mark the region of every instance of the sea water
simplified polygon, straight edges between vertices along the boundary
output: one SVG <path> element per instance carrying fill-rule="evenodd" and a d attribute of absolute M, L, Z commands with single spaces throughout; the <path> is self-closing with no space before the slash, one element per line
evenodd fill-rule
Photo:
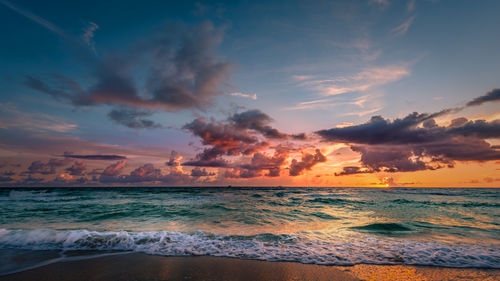
<path fill-rule="evenodd" d="M 183 188 L 104 187 L 100 188 L 58 188 L 36 189 L 0 188 L 0 254 L 5 258 L 0 273 L 14 272 L 20 265 L 9 264 L 13 253 L 59 253 L 58 261 L 70 252 L 91 251 L 93 255 L 126 252 L 140 252 L 154 255 L 173 256 L 204 255 L 273 261 L 290 261 L 323 265 L 386 264 L 427 265 L 434 266 L 500 268 L 500 189 L 440 188 L 397 188 L 389 189 L 367 188 L 213 188 L 187 187 Z"/>

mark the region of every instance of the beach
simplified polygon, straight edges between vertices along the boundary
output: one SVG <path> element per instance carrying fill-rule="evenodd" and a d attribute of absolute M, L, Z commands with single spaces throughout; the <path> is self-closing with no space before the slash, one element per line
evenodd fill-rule
<path fill-rule="evenodd" d="M 58 262 L 0 277 L 0 280 L 50 280 L 57 281 L 72 280 L 76 281 L 91 280 L 169 280 L 174 281 L 187 280 L 196 281 L 200 280 L 243 281 L 266 280 L 280 281 L 291 280 L 416 280 L 500 280 L 500 269 L 469 269 L 395 265 L 391 266 L 377 265 L 335 266 L 325 266 L 287 262 L 274 262 L 228 258 L 199 256 L 200 257 L 168 257 L 148 255 L 139 253 L 126 254 L 112 255 L 79 260 Z"/>

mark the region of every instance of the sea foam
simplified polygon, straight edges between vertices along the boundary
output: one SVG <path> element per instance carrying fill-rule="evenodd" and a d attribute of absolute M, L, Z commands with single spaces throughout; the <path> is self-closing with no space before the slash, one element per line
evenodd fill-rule
<path fill-rule="evenodd" d="M 403 241 L 369 238 L 353 241 L 327 241 L 302 239 L 297 235 L 285 235 L 263 234 L 248 236 L 237 236 L 214 234 L 203 232 L 184 233 L 168 231 L 140 232 L 115 231 L 103 232 L 84 230 L 30 230 L 0 229 L 0 248 L 39 250 L 114 250 L 140 252 L 149 254 L 169 256 L 182 256 L 203 255 L 252 259 L 272 261 L 292 261 L 304 263 L 327 265 L 350 265 L 363 263 L 372 264 L 391 264 L 424 265 L 454 267 L 471 267 L 500 268 L 500 249 L 498 245 L 448 244 L 433 242 Z"/>

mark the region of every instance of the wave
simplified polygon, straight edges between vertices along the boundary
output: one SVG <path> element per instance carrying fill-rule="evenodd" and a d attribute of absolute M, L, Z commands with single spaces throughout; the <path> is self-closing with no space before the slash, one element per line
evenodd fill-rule
<path fill-rule="evenodd" d="M 500 250 L 498 245 L 460 244 L 453 245 L 434 242 L 426 242 L 391 240 L 381 240 L 373 238 L 369 238 L 351 241 L 339 241 L 331 238 L 327 241 L 305 239 L 298 235 L 287 235 L 263 234 L 248 236 L 225 235 L 202 232 L 185 233 L 168 231 L 146 232 L 109 231 L 103 232 L 84 230 L 56 230 L 0 229 L 0 248 L 6 249 L 10 248 L 34 250 L 110 250 L 142 252 L 147 254 L 171 256 L 182 256 L 203 255 L 255 259 L 271 261 L 290 261 L 326 265 L 383 264 L 427 265 L 434 266 L 500 268 Z"/>
<path fill-rule="evenodd" d="M 411 229 L 401 224 L 395 223 L 372 223 L 374 224 L 370 224 L 362 226 L 350 227 L 353 229 L 361 230 L 365 231 L 374 232 L 383 232 L 404 231 L 411 231 Z"/>
<path fill-rule="evenodd" d="M 431 206 L 450 206 L 471 207 L 500 207 L 500 203 L 494 202 L 489 202 L 467 201 L 436 201 L 418 200 L 396 199 L 392 200 L 390 200 L 391 203 L 400 204 L 404 205 L 405 204 L 426 205 Z"/>

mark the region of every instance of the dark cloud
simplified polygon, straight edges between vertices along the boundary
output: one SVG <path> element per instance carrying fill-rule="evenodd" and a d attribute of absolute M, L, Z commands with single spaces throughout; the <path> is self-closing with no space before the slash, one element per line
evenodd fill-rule
<path fill-rule="evenodd" d="M 365 167 L 368 167 L 370 171 L 378 172 L 383 170 L 389 172 L 405 172 L 422 170 L 427 169 L 436 169 L 440 166 L 434 168 L 428 165 L 422 160 L 414 155 L 414 150 L 405 146 L 384 146 L 379 145 L 375 146 L 352 146 L 351 148 L 353 151 L 361 153 L 361 161 Z M 358 170 L 357 172 L 367 172 L 369 171 Z M 356 172 L 353 170 L 348 171 L 349 172 Z"/>
<path fill-rule="evenodd" d="M 295 134 L 291 135 L 292 139 L 297 140 L 307 140 L 307 137 L 305 133 L 298 133 L 300 134 Z"/>
<path fill-rule="evenodd" d="M 215 159 L 216 162 L 221 164 L 225 161 L 223 161 L 217 157 L 225 155 L 233 156 L 242 155 L 249 155 L 259 151 L 267 147 L 268 143 L 259 139 L 258 136 L 248 130 L 245 130 L 237 127 L 232 123 L 224 123 L 212 121 L 208 121 L 204 118 L 198 118 L 187 124 L 183 128 L 189 131 L 196 136 L 201 138 L 202 144 L 210 146 L 210 148 L 206 148 L 202 153 L 198 154 L 195 160 L 190 161 L 189 165 L 194 165 L 194 163 L 213 163 Z"/>
<path fill-rule="evenodd" d="M 289 169 L 290 176 L 297 176 L 301 174 L 305 170 L 309 170 L 315 165 L 319 163 L 324 162 L 328 159 L 323 155 L 319 149 L 316 149 L 315 154 L 305 153 L 302 156 L 301 162 L 296 160 L 297 159 L 293 159 Z"/>
<path fill-rule="evenodd" d="M 271 177 L 276 177 L 280 176 L 281 171 L 284 164 L 289 154 L 287 148 L 280 146 L 275 149 L 274 155 L 267 155 L 267 154 L 258 152 L 253 155 L 249 163 L 245 164 L 238 165 L 234 165 L 231 169 L 226 170 L 224 176 L 227 178 L 250 178 L 262 176 Z"/>
<path fill-rule="evenodd" d="M 10 182 L 14 180 L 14 179 L 8 176 L 7 177 L 1 176 L 0 177 L 0 183 Z"/>
<path fill-rule="evenodd" d="M 80 159 L 93 160 L 123 160 L 127 158 L 126 156 L 116 155 L 77 155 L 66 152 L 62 155 L 61 156 L 68 158 Z"/>
<path fill-rule="evenodd" d="M 486 102 L 496 102 L 500 101 L 500 89 L 494 89 L 482 96 L 478 97 L 467 103 L 467 106 L 477 106 L 482 104 Z"/>
<path fill-rule="evenodd" d="M 151 116 L 152 112 L 147 110 L 129 109 L 114 109 L 107 115 L 111 120 L 121 125 L 134 129 L 144 129 L 161 128 L 161 125 L 151 120 L 144 118 Z"/>
<path fill-rule="evenodd" d="M 446 130 L 446 134 L 450 135 L 459 136 L 463 136 L 467 137 L 471 136 L 483 139 L 494 138 L 500 138 L 500 119 L 489 122 L 482 120 L 468 121 L 462 117 L 460 123 L 454 122 L 452 122 L 452 125 Z"/>
<path fill-rule="evenodd" d="M 33 177 L 31 175 L 27 177 L 22 181 L 22 184 L 30 185 L 35 184 L 39 184 L 43 182 L 44 180 L 43 178 L 39 178 Z"/>
<path fill-rule="evenodd" d="M 69 172 L 70 175 L 75 176 L 81 176 L 86 169 L 86 163 L 80 160 L 76 160 L 71 167 L 67 168 L 66 171 Z"/>
<path fill-rule="evenodd" d="M 64 100 L 70 100 L 84 95 L 84 91 L 78 82 L 71 78 L 60 74 L 53 74 L 38 78 L 33 76 L 27 76 L 23 84 L 28 87 L 38 91 L 49 95 L 57 99 Z M 74 103 L 77 103 L 76 99 Z"/>
<path fill-rule="evenodd" d="M 212 172 L 208 172 L 205 168 L 202 169 L 197 167 L 191 170 L 191 176 L 194 177 L 198 177 L 213 176 L 216 174 Z"/>
<path fill-rule="evenodd" d="M 261 175 L 260 171 L 243 169 L 233 168 L 229 169 L 227 169 L 224 174 L 224 177 L 227 178 L 252 178 L 261 176 Z"/>
<path fill-rule="evenodd" d="M 55 174 L 56 172 L 56 168 L 64 166 L 69 164 L 71 162 L 67 159 L 60 159 L 52 158 L 46 163 L 41 162 L 43 161 L 33 161 L 28 168 L 27 171 L 26 171 L 21 174 L 42 174 L 46 175 L 51 174 Z"/>
<path fill-rule="evenodd" d="M 287 138 L 287 134 L 281 133 L 278 129 L 272 128 L 269 124 L 273 121 L 271 117 L 264 113 L 259 110 L 250 110 L 241 113 L 237 113 L 230 117 L 230 121 L 234 122 L 235 126 L 239 128 L 247 129 L 251 129 L 259 132 L 263 135 L 268 138 L 277 139 L 282 139 Z"/>
<path fill-rule="evenodd" d="M 173 150 L 172 149 L 169 161 L 165 163 L 168 166 L 180 166 L 181 164 L 182 156 L 177 152 Z"/>
<path fill-rule="evenodd" d="M 201 143 L 207 146 L 195 158 L 185 162 L 181 165 L 187 166 L 228 168 L 223 175 L 227 178 L 250 178 L 262 176 L 275 177 L 279 176 L 291 149 L 290 144 L 271 146 L 271 140 L 302 140 L 306 138 L 305 134 L 289 135 L 269 126 L 273 118 L 258 110 L 250 110 L 231 115 L 225 122 L 218 122 L 212 119 L 198 118 L 182 127 L 201 139 Z M 244 156 L 252 156 L 248 161 L 229 161 L 223 158 L 226 156 Z M 310 169 L 316 162 L 312 164 L 299 162 L 294 164 L 302 167 L 294 169 Z M 275 153 L 270 155 L 262 151 L 273 148 Z M 325 157 L 321 155 L 315 155 L 311 160 L 316 161 L 316 157 Z"/>
<path fill-rule="evenodd" d="M 435 136 L 426 128 L 418 128 L 417 126 L 426 121 L 429 127 L 429 120 L 435 117 L 445 114 L 446 111 L 431 114 L 422 114 L 415 112 L 401 119 L 396 119 L 392 121 L 387 120 L 380 116 L 373 116 L 369 122 L 360 125 L 316 131 L 316 133 L 326 141 L 351 143 L 374 144 L 393 143 L 398 144 L 427 142 Z"/>
<path fill-rule="evenodd" d="M 454 167 L 454 161 L 487 161 L 500 159 L 500 152 L 488 143 L 485 139 L 500 137 L 500 120 L 489 121 L 481 120 L 470 121 L 465 118 L 454 119 L 449 126 L 439 126 L 432 118 L 441 115 L 444 111 L 433 114 L 425 114 L 413 113 L 402 119 L 386 120 L 379 116 L 372 117 L 370 121 L 364 124 L 354 126 L 324 130 L 316 132 L 326 141 L 350 143 L 352 150 L 361 154 L 361 162 L 364 166 L 359 168 L 349 167 L 336 175 L 342 175 L 382 171 L 389 172 L 403 172 L 423 170 L 433 170 L 445 167 Z"/>
<path fill-rule="evenodd" d="M 12 176 L 16 175 L 16 172 L 12 171 L 4 171 L 3 174 L 5 176 Z"/>
<path fill-rule="evenodd" d="M 193 160 L 187 161 L 181 164 L 184 166 L 188 166 L 205 167 L 214 167 L 214 168 L 218 167 L 222 168 L 223 167 L 229 167 L 230 164 L 227 160 L 221 159 L 206 160 L 200 159 L 195 159 Z"/>
<path fill-rule="evenodd" d="M 135 169 L 128 174 L 119 175 L 119 172 L 112 175 L 104 176 L 105 170 L 99 179 L 100 183 L 119 183 L 124 184 L 146 182 L 156 182 L 164 184 L 177 185 L 183 185 L 188 184 L 194 182 L 194 178 L 178 169 L 172 169 L 169 173 L 163 174 L 160 168 L 155 168 L 153 164 L 147 163 Z"/>
<path fill-rule="evenodd" d="M 153 164 L 146 164 L 140 167 L 139 167 L 131 172 L 130 175 L 123 177 L 123 180 L 127 182 L 131 182 L 158 181 L 162 176 L 161 170 L 156 168 L 155 168 Z"/>
<path fill-rule="evenodd" d="M 76 106 L 85 106 L 101 104 L 113 104 L 145 108 L 156 108 L 168 111 L 176 111 L 184 109 L 199 109 L 211 104 L 212 99 L 220 93 L 218 89 L 222 82 L 228 78 L 231 66 L 228 62 L 219 62 L 214 55 L 215 49 L 222 40 L 222 29 L 217 29 L 209 21 L 196 26 L 191 26 L 179 24 L 167 24 L 148 37 L 132 45 L 127 53 L 116 52 L 103 58 L 87 56 L 82 64 L 87 66 L 92 80 L 91 86 L 86 89 L 78 82 L 69 77 L 61 75 L 54 75 L 40 78 L 28 75 L 24 84 L 33 89 L 60 99 L 66 100 Z M 138 79 L 134 78 L 133 73 L 139 65 L 149 69 L 145 88 L 137 89 Z"/>
<path fill-rule="evenodd" d="M 335 173 L 336 176 L 349 175 L 358 174 L 371 173 L 375 172 L 373 170 L 365 169 L 361 167 L 357 166 L 345 166 L 341 172 L 337 173 Z"/>

